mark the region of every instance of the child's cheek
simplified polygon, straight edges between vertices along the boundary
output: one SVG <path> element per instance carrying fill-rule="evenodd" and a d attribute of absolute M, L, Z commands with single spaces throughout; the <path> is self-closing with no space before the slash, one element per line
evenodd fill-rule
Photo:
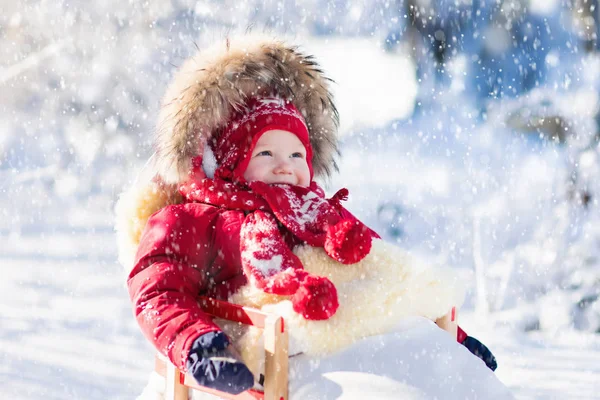
<path fill-rule="evenodd" d="M 254 166 L 253 171 L 255 178 L 262 180 L 267 173 L 269 169 L 269 161 L 267 157 L 266 157 L 259 159 Z"/>

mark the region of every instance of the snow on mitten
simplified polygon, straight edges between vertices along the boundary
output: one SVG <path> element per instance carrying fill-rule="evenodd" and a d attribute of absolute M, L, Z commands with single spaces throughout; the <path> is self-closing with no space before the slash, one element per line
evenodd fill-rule
<path fill-rule="evenodd" d="M 299 287 L 306 274 L 298 257 L 289 249 L 280 232 L 275 218 L 269 214 L 258 210 L 246 216 L 241 228 L 240 243 L 242 265 L 244 272 L 252 284 L 268 293 L 279 295 L 293 295 Z"/>

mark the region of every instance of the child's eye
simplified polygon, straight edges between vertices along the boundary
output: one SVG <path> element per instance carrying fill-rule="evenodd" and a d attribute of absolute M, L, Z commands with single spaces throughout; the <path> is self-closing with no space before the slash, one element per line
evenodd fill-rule
<path fill-rule="evenodd" d="M 265 150 L 263 151 L 262 151 L 256 154 L 256 156 L 272 156 L 272 155 L 271 151 Z"/>
<path fill-rule="evenodd" d="M 305 156 L 300 152 L 296 152 L 291 155 L 292 158 L 302 158 Z"/>

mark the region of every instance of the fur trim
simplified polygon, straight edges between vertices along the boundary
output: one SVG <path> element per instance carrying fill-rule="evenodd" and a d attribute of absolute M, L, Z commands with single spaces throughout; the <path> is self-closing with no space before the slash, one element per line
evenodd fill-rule
<path fill-rule="evenodd" d="M 313 162 L 315 177 L 329 176 L 336 167 L 334 156 L 338 152 L 337 143 L 338 113 L 328 87 L 329 81 L 312 56 L 303 54 L 294 46 L 289 46 L 278 40 L 254 34 L 248 34 L 244 36 L 228 39 L 198 54 L 185 62 L 175 76 L 164 97 L 158 123 L 156 140 L 157 172 L 166 183 L 177 183 L 185 180 L 191 169 L 191 159 L 202 153 L 205 144 L 217 130 L 226 124 L 233 110 L 239 109 L 248 97 L 274 93 L 291 100 L 306 120 L 314 153 Z"/>
<path fill-rule="evenodd" d="M 370 254 L 358 264 L 346 265 L 336 262 L 326 255 L 323 249 L 306 246 L 297 248 L 295 252 L 301 260 L 306 270 L 316 275 L 326 276 L 336 285 L 340 306 L 336 314 L 326 321 L 308 321 L 293 311 L 291 302 L 287 298 L 267 294 L 249 285 L 245 286 L 230 298 L 231 302 L 257 308 L 283 316 L 290 336 L 290 355 L 302 352 L 311 355 L 322 355 L 340 350 L 361 338 L 391 332 L 402 318 L 409 316 L 421 316 L 434 320 L 444 315 L 454 306 L 461 306 L 465 290 L 451 270 L 434 268 L 425 265 L 393 245 L 378 239 L 373 241 Z M 262 331 L 251 327 L 244 327 L 219 321 L 249 367 L 255 374 L 263 371 Z"/>
<path fill-rule="evenodd" d="M 115 226 L 117 238 L 119 263 L 129 272 L 133 267 L 134 259 L 142 232 L 150 216 L 157 211 L 170 204 L 175 204 L 180 203 L 182 199 L 175 185 L 167 185 L 158 183 L 156 180 L 135 183 L 127 190 L 122 193 L 115 207 L 116 221 Z"/>

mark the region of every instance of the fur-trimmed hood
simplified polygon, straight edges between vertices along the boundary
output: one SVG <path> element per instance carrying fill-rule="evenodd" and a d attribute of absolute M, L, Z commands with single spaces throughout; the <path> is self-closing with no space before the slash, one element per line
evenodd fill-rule
<path fill-rule="evenodd" d="M 192 158 L 204 154 L 204 145 L 211 136 L 229 121 L 229 116 L 243 104 L 246 98 L 257 95 L 276 94 L 291 101 L 303 115 L 308 126 L 313 155 L 313 168 L 315 177 L 328 177 L 337 167 L 334 158 L 338 152 L 337 130 L 339 123 L 338 113 L 328 86 L 331 82 L 319 67 L 312 56 L 304 54 L 295 46 L 289 46 L 280 40 L 257 34 L 246 34 L 220 41 L 210 48 L 203 50 L 185 62 L 175 75 L 164 96 L 156 130 L 154 154 L 136 182 L 122 193 L 116 207 L 116 227 L 120 261 L 126 270 L 131 270 L 141 234 L 150 215 L 167 205 L 181 202 L 182 198 L 178 191 L 178 186 L 189 178 Z"/>
<path fill-rule="evenodd" d="M 314 153 L 313 162 L 315 177 L 327 176 L 336 168 L 334 157 L 337 152 L 337 131 L 339 123 L 338 113 L 328 86 L 330 81 L 319 67 L 312 56 L 304 54 L 295 46 L 289 46 L 282 41 L 254 34 L 249 34 L 221 41 L 187 60 L 176 74 L 163 99 L 156 134 L 155 169 L 166 184 L 178 183 L 186 179 L 191 169 L 191 159 L 202 154 L 206 141 L 228 122 L 233 111 L 240 109 L 251 96 L 276 94 L 291 101 L 303 115 L 307 124 Z"/>

